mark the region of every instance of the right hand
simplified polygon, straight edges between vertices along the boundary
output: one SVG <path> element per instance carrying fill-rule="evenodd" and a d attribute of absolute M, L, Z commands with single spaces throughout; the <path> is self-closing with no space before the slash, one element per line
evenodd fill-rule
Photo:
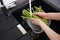
<path fill-rule="evenodd" d="M 47 17 L 46 13 L 38 12 L 34 13 L 34 14 L 41 17 L 45 19 L 47 19 Z"/>
<path fill-rule="evenodd" d="M 45 19 L 55 20 L 59 20 L 60 22 L 60 13 L 45 13 L 41 12 L 38 12 L 34 13 L 34 14 L 41 17 Z"/>

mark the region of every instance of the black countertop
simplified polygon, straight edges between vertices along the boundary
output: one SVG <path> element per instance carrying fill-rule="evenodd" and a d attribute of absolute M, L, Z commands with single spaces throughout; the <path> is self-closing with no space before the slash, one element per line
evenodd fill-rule
<path fill-rule="evenodd" d="M 57 10 L 60 11 L 60 0 L 42 0 L 45 2 L 50 5 Z"/>

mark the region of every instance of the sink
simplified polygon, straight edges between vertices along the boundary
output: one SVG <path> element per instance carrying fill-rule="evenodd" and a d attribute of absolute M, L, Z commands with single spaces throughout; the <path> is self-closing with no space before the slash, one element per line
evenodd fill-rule
<path fill-rule="evenodd" d="M 17 8 L 13 10 L 12 13 L 13 15 L 20 24 L 22 24 L 25 29 L 28 30 L 30 29 L 23 19 L 20 17 L 22 14 L 22 9 L 30 8 L 29 7 L 28 2 L 27 2 L 23 5 L 18 6 L 20 7 L 15 7 Z M 39 0 L 35 0 L 37 1 L 32 1 L 32 7 L 35 6 L 40 6 L 38 5 L 42 6 L 42 8 L 46 13 L 49 12 L 59 12 L 53 8 L 53 7 L 41 0 L 42 1 Z M 52 20 L 52 22 L 50 26 L 50 28 L 51 28 L 56 31 L 56 32 L 60 34 L 60 30 L 59 32 L 60 28 L 59 30 L 60 27 L 57 27 L 60 25 L 60 21 L 58 21 Z M 34 40 L 41 40 L 39 39 L 44 40 L 49 40 L 49 39 L 45 33 L 44 32 L 38 35 L 40 36 Z M 26 27 L 25 28 L 25 26 L 26 26 Z"/>

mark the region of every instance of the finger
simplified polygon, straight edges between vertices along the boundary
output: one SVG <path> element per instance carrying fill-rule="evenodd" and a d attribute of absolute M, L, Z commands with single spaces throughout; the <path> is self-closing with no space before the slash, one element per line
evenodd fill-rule
<path fill-rule="evenodd" d="M 34 13 L 34 15 L 41 16 L 39 17 L 46 18 L 46 13 L 39 12 L 35 12 L 37 13 Z"/>
<path fill-rule="evenodd" d="M 30 18 L 31 21 L 34 21 L 36 19 L 34 18 Z"/>
<path fill-rule="evenodd" d="M 43 13 L 37 12 L 33 14 L 39 16 L 40 16 L 41 18 L 42 14 Z"/>
<path fill-rule="evenodd" d="M 33 14 L 37 15 L 43 13 L 41 12 L 37 12 L 33 13 Z"/>
<path fill-rule="evenodd" d="M 33 23 L 34 23 L 34 21 L 30 21 Z"/>
<path fill-rule="evenodd" d="M 35 18 L 30 18 L 30 20 L 35 20 Z"/>
<path fill-rule="evenodd" d="M 33 24 L 34 23 L 34 19 L 32 18 L 30 18 L 30 20 Z"/>

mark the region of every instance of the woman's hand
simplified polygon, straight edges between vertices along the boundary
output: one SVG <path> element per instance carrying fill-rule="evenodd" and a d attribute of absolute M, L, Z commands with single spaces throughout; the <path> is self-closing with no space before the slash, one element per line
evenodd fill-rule
<path fill-rule="evenodd" d="M 59 20 L 60 22 L 60 13 L 47 13 L 39 12 L 35 12 L 37 13 L 33 13 L 36 15 L 46 19 L 55 20 Z"/>
<path fill-rule="evenodd" d="M 32 23 L 36 25 L 40 25 L 40 20 L 38 19 L 32 18 L 30 19 Z"/>
<path fill-rule="evenodd" d="M 45 13 L 39 12 L 38 12 L 34 13 L 34 14 L 43 18 L 47 19 L 47 14 Z"/>
<path fill-rule="evenodd" d="M 33 18 L 30 19 L 33 24 L 43 27 L 41 26 L 46 25 L 44 22 L 39 19 Z"/>

